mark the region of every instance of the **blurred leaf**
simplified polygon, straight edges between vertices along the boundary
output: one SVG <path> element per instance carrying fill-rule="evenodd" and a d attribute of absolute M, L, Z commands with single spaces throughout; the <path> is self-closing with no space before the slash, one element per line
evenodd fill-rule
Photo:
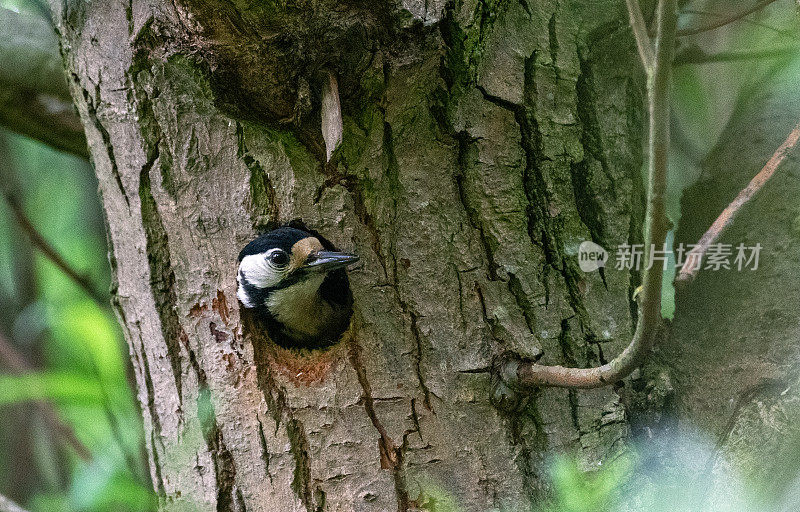
<path fill-rule="evenodd" d="M 709 150 L 714 141 L 713 135 L 715 130 L 714 119 L 711 108 L 713 101 L 711 93 L 701 77 L 700 70 L 697 66 L 683 66 L 675 69 L 673 75 L 673 107 L 678 115 L 681 125 L 686 132 L 683 140 L 696 146 L 690 150 L 700 149 L 705 152 Z M 685 153 L 687 148 L 681 148 Z"/>
<path fill-rule="evenodd" d="M 86 357 L 91 365 L 90 370 L 96 370 L 105 383 L 118 384 L 125 381 L 124 368 L 124 363 L 121 352 L 121 343 L 118 336 L 118 331 L 112 323 L 108 316 L 89 300 L 82 300 L 67 305 L 58 312 L 53 320 L 52 330 L 54 337 L 58 338 L 62 346 L 69 347 L 80 356 Z"/>
<path fill-rule="evenodd" d="M 40 373 L 32 373 L 18 376 L 6 375 L 0 375 L 0 405 L 4 405 L 28 401 L 48 400 L 60 403 L 102 403 L 104 397 L 101 387 L 97 381 L 78 374 L 51 372 L 44 372 Z"/>
<path fill-rule="evenodd" d="M 97 456 L 87 465 L 81 468 L 75 473 L 70 493 L 70 501 L 73 508 L 77 510 L 83 510 L 87 509 L 100 500 L 102 494 L 108 486 L 113 476 L 113 468 L 114 464 L 109 455 L 104 453 Z"/>
<path fill-rule="evenodd" d="M 72 512 L 71 508 L 65 496 L 58 494 L 42 493 L 36 495 L 30 502 L 28 509 L 34 511 L 61 512 Z"/>
<path fill-rule="evenodd" d="M 121 505 L 127 510 L 136 511 L 149 511 L 155 509 L 155 496 L 152 491 L 137 483 L 129 479 L 121 478 L 115 478 L 109 484 L 100 499 L 95 503 L 95 507 L 101 509 L 118 510 Z"/>
<path fill-rule="evenodd" d="M 113 510 L 146 511 L 155 509 L 153 492 L 123 475 L 111 473 L 110 468 L 99 468 L 95 466 L 80 473 L 74 483 L 70 494 L 73 510 Z"/>
<path fill-rule="evenodd" d="M 601 469 L 594 472 L 584 472 L 573 458 L 557 457 L 551 465 L 550 474 L 555 494 L 556 500 L 550 510 L 561 512 L 599 512 L 609 510 L 618 494 L 620 488 L 626 481 L 631 473 L 634 463 L 633 455 L 619 457 L 614 461 Z"/>

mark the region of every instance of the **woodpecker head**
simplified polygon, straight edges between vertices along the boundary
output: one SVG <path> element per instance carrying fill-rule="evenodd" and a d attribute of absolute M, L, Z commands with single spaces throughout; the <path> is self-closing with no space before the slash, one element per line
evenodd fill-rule
<path fill-rule="evenodd" d="M 265 234 L 249 243 L 239 254 L 238 285 L 237 296 L 244 307 L 253 309 L 257 317 L 264 320 L 268 334 L 275 343 L 286 348 L 322 348 L 336 343 L 348 326 L 352 310 L 352 297 L 345 267 L 359 260 L 356 255 L 335 251 L 329 242 L 306 231 L 290 227 L 282 227 Z"/>

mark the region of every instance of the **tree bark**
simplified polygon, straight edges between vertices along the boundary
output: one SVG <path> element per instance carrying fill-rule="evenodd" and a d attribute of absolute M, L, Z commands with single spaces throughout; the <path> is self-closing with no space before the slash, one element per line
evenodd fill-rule
<path fill-rule="evenodd" d="M 494 401 L 489 368 L 496 356 L 509 352 L 551 364 L 596 365 L 626 347 L 636 309 L 630 298 L 638 276 L 611 268 L 602 273 L 582 274 L 574 256 L 581 241 L 592 240 L 608 248 L 640 240 L 643 201 L 640 175 L 643 121 L 643 80 L 622 2 L 492 1 L 420 2 L 244 2 L 67 2 L 51 3 L 71 90 L 86 131 L 108 222 L 116 308 L 130 347 L 144 416 L 152 478 L 163 510 L 435 510 L 434 501 L 455 503 L 461 510 L 524 509 L 547 498 L 545 459 L 556 450 L 576 453 L 588 469 L 622 449 L 628 432 L 625 410 L 613 388 L 581 392 L 549 388 L 526 400 Z M 236 254 L 245 243 L 267 228 L 298 218 L 341 247 L 358 253 L 364 262 L 350 274 L 356 304 L 350 337 L 329 352 L 305 358 L 280 353 L 242 318 L 236 300 Z M 320 128 L 320 90 L 332 72 L 338 79 L 344 125 L 343 141 L 328 164 Z M 311 385 L 286 371 L 320 372 Z"/>

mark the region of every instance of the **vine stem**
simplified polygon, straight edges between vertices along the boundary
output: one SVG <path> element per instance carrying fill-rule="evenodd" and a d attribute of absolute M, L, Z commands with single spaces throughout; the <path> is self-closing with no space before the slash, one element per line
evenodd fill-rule
<path fill-rule="evenodd" d="M 576 368 L 542 365 L 532 362 L 509 361 L 501 371 L 501 375 L 512 375 L 509 384 L 527 387 L 597 388 L 615 383 L 624 378 L 643 363 L 652 348 L 662 323 L 661 312 L 661 303 L 663 260 L 655 257 L 650 264 L 650 254 L 654 248 L 663 248 L 669 227 L 665 205 L 668 155 L 670 136 L 669 128 L 670 116 L 670 82 L 675 43 L 677 18 L 676 0 L 659 0 L 657 11 L 657 22 L 653 61 L 649 67 L 647 60 L 648 51 L 641 48 L 650 48 L 652 43 L 637 25 L 641 18 L 638 4 L 633 0 L 628 2 L 632 23 L 647 77 L 649 112 L 648 179 L 647 208 L 645 223 L 645 260 L 649 264 L 644 273 L 637 325 L 630 344 L 613 360 L 601 366 L 590 368 Z"/>

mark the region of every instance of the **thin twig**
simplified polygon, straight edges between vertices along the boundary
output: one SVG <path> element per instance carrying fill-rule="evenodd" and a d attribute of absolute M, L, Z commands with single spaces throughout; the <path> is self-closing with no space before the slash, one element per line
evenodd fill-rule
<path fill-rule="evenodd" d="M 90 450 L 80 441 L 72 428 L 61 420 L 52 404 L 44 401 L 37 401 L 36 404 L 43 415 L 45 420 L 53 431 L 57 433 L 66 443 L 73 447 L 75 451 L 83 460 L 87 461 L 91 460 L 92 456 Z M 34 368 L 16 349 L 10 342 L 4 334 L 0 332 L 0 359 L 14 374 L 23 374 L 33 372 Z M 2 507 L 0 507 L 0 512 L 2 512 Z"/>
<path fill-rule="evenodd" d="M 65 274 L 102 308 L 106 308 L 110 305 L 108 299 L 96 289 L 87 277 L 79 273 L 74 269 L 70 265 L 52 246 L 40 233 L 27 215 L 16 197 L 7 190 L 3 190 L 3 194 L 21 228 L 26 232 L 32 244 L 36 247 L 55 265 Z"/>
<path fill-rule="evenodd" d="M 648 165 L 649 169 L 647 210 L 645 222 L 646 230 L 646 248 L 645 259 L 650 264 L 649 257 L 652 250 L 664 247 L 668 228 L 665 204 L 670 116 L 670 85 L 677 19 L 676 10 L 676 0 L 659 0 L 658 6 L 655 51 L 655 59 L 648 73 L 649 123 Z M 644 362 L 656 339 L 662 323 L 661 312 L 661 297 L 663 262 L 661 258 L 653 258 L 653 262 L 644 273 L 638 321 L 632 340 L 622 353 L 609 363 L 598 367 L 583 369 L 541 365 L 529 362 L 509 362 L 500 370 L 503 376 L 512 375 L 509 384 L 539 387 L 594 388 L 612 384 L 624 378 Z"/>
<path fill-rule="evenodd" d="M 735 22 L 761 9 L 774 2 L 776 0 L 762 0 L 752 7 L 726 17 L 722 17 L 707 24 L 702 26 L 685 28 L 677 31 L 677 36 L 681 37 L 684 36 L 694 35 L 713 30 Z"/>
<path fill-rule="evenodd" d="M 5 496 L 0 494 L 0 512 L 27 512 L 27 511 Z"/>
<path fill-rule="evenodd" d="M 676 67 L 689 64 L 698 64 L 741 61 L 745 60 L 766 59 L 780 58 L 794 56 L 800 53 L 800 46 L 787 46 L 787 47 L 767 49 L 722 52 L 713 54 L 708 54 L 696 48 L 677 54 L 672 64 Z"/>
<path fill-rule="evenodd" d="M 639 0 L 626 0 L 626 4 L 628 9 L 631 29 L 632 28 L 641 60 L 646 70 L 650 70 L 655 58 L 654 53 L 653 44 L 648 34 L 648 30 L 639 4 Z"/>
<path fill-rule="evenodd" d="M 686 253 L 685 262 L 676 278 L 676 283 L 693 281 L 699 271 L 702 259 L 709 247 L 716 242 L 722 233 L 733 221 L 738 212 L 766 183 L 774 174 L 779 166 L 800 140 L 800 123 L 798 123 L 760 171 L 723 211 L 694 247 Z"/>
<path fill-rule="evenodd" d="M 775 27 L 766 23 L 748 19 L 742 19 L 741 21 L 746 24 L 762 28 L 776 33 L 782 36 L 797 40 L 800 40 L 793 32 Z M 707 11 L 692 9 L 682 10 L 682 14 L 693 14 L 713 17 L 718 19 L 726 17 L 726 15 L 718 13 Z"/>

